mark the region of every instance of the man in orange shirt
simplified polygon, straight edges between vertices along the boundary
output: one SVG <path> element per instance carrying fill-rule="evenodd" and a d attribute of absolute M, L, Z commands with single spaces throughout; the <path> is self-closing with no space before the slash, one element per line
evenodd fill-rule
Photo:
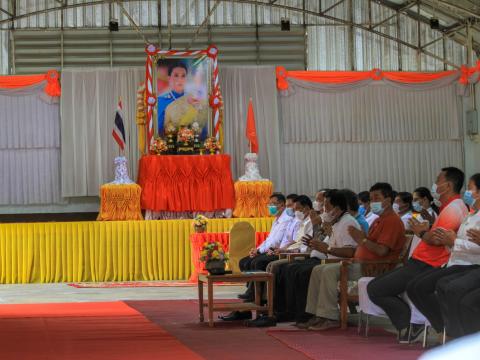
<path fill-rule="evenodd" d="M 370 300 L 384 310 L 400 333 L 400 342 L 408 342 L 416 339 L 422 334 L 423 326 L 414 324 L 410 325 L 411 311 L 410 306 L 399 295 L 405 292 L 412 281 L 426 271 L 443 265 L 448 262 L 450 252 L 434 230 L 440 228 L 447 230 L 457 231 L 468 212 L 466 207 L 459 195 L 464 182 L 464 173 L 459 169 L 452 167 L 443 168 L 432 188 L 432 196 L 441 203 L 440 214 L 430 230 L 428 223 L 420 223 L 412 218 L 411 224 L 413 232 L 422 240 L 413 253 L 412 258 L 408 260 L 405 266 L 398 268 L 371 281 L 368 285 L 367 289 Z"/>
<path fill-rule="evenodd" d="M 375 260 L 382 259 L 386 260 L 397 259 L 405 244 L 404 226 L 398 215 L 392 210 L 393 196 L 392 187 L 386 183 L 377 183 L 370 188 L 371 211 L 379 216 L 372 224 L 367 237 L 361 229 L 350 226 L 348 232 L 357 244 L 354 256 L 354 260 Z M 311 275 L 308 290 L 306 312 L 311 317 L 308 321 L 296 324 L 299 328 L 320 331 L 339 327 L 338 294 L 337 288 L 340 275 L 341 262 L 319 265 L 314 268 Z M 353 263 L 349 268 L 349 280 L 357 280 L 362 276 L 360 263 Z M 345 252 L 341 249 L 329 248 L 327 252 L 331 257 L 345 257 Z"/>

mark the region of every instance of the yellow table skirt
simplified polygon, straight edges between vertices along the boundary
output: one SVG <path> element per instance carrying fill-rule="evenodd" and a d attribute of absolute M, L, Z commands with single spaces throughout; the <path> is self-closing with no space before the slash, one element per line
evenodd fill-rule
<path fill-rule="evenodd" d="M 26 283 L 129 281 L 176 280 L 185 280 L 189 278 L 192 268 L 189 236 L 193 231 L 192 220 L 162 220 L 158 221 L 71 222 L 67 223 L 38 223 L 0 224 L 0 284 Z M 246 221 L 252 224 L 257 231 L 269 231 L 272 223 L 272 218 L 253 218 L 249 219 L 210 219 L 207 229 L 210 232 L 227 232 L 235 222 Z"/>

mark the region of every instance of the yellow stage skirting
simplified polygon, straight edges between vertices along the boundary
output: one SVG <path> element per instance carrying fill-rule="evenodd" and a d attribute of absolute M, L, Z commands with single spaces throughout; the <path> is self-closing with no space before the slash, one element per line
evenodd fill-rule
<path fill-rule="evenodd" d="M 162 220 L 156 221 L 75 222 L 71 223 L 42 223 L 0 224 L 0 284 L 33 283 L 105 281 L 120 281 L 185 280 L 189 278 L 192 269 L 189 236 L 193 231 L 192 220 Z M 211 219 L 207 228 L 209 232 L 227 232 L 235 222 L 246 221 L 252 224 L 257 231 L 269 231 L 273 218 L 252 218 L 248 219 Z"/>

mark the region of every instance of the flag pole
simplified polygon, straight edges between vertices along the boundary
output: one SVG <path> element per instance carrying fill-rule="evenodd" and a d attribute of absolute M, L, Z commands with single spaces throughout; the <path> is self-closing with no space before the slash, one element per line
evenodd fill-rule
<path fill-rule="evenodd" d="M 249 141 L 250 153 L 252 153 L 252 143 L 253 142 Z M 249 108 L 250 107 L 250 103 L 252 103 L 252 97 L 250 97 L 249 100 L 248 108 Z M 247 110 L 248 113 L 248 109 L 247 109 Z"/>

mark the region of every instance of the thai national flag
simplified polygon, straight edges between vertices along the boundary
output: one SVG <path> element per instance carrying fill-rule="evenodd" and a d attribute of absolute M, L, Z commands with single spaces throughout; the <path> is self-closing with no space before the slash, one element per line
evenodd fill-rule
<path fill-rule="evenodd" d="M 123 151 L 125 147 L 126 138 L 125 136 L 125 132 L 122 115 L 122 105 L 121 100 L 119 100 L 118 107 L 115 116 L 114 127 L 112 131 L 112 135 L 115 140 L 118 144 L 121 150 Z"/>

